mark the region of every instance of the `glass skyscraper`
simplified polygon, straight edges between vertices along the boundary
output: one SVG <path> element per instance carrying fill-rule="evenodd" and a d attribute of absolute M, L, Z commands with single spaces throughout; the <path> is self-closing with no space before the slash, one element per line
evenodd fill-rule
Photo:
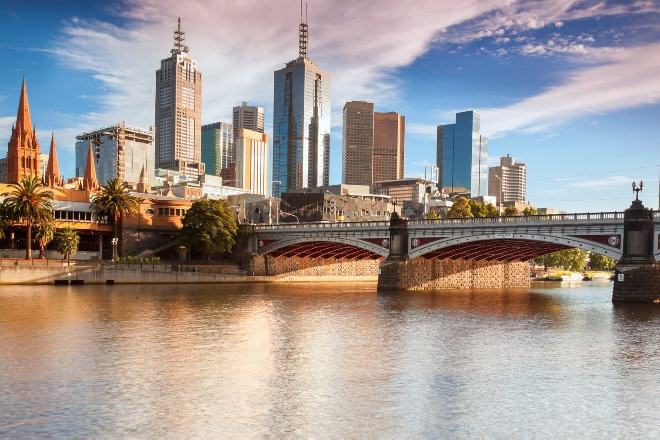
<path fill-rule="evenodd" d="M 288 62 L 284 68 L 274 72 L 273 143 L 273 168 L 274 196 L 279 197 L 279 191 L 329 185 L 330 121 L 330 74 L 318 68 L 317 64 L 307 57 L 307 23 L 300 23 L 299 57 L 295 60 Z"/>
<path fill-rule="evenodd" d="M 473 111 L 464 111 L 456 114 L 456 123 L 437 126 L 437 163 L 439 171 L 439 179 L 443 192 L 451 194 L 462 193 L 469 193 L 471 197 L 483 196 L 487 195 L 487 180 L 488 176 L 487 157 L 487 148 L 488 142 L 486 138 L 480 134 L 480 116 Z"/>
<path fill-rule="evenodd" d="M 218 122 L 201 126 L 201 159 L 204 164 L 206 174 L 220 176 L 222 168 L 227 168 L 232 163 L 236 163 L 236 150 L 234 144 L 233 125 L 225 122 Z"/>

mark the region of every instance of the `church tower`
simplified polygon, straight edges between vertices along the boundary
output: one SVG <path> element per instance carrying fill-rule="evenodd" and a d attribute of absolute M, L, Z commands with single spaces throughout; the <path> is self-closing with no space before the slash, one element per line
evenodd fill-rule
<path fill-rule="evenodd" d="M 53 132 L 52 135 L 48 162 L 46 170 L 46 174 L 43 179 L 45 185 L 49 187 L 57 186 L 61 186 L 62 176 L 60 175 L 55 141 Z"/>
<path fill-rule="evenodd" d="M 12 129 L 11 137 L 8 144 L 7 157 L 7 183 L 19 182 L 25 174 L 41 179 L 39 166 L 40 148 L 36 135 L 36 129 L 32 126 L 27 94 L 25 78 L 23 78 L 22 87 L 19 103 L 16 122 Z"/>

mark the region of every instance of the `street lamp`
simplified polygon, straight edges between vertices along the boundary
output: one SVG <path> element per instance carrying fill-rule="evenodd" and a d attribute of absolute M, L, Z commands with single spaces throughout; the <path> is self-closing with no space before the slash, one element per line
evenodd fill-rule
<path fill-rule="evenodd" d="M 185 252 L 186 250 L 186 246 L 184 245 L 180 245 L 179 248 L 179 252 L 180 254 L 179 259 L 180 261 L 179 270 L 180 272 L 183 266 Z"/>
<path fill-rule="evenodd" d="M 113 251 L 113 255 L 112 257 L 113 263 L 116 262 L 117 256 L 117 251 L 118 239 L 117 237 L 113 237 L 111 241 Z"/>

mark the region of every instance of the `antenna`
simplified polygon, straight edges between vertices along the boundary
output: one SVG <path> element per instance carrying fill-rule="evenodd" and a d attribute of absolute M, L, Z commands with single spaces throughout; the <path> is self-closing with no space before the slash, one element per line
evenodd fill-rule
<path fill-rule="evenodd" d="M 302 6 L 302 0 L 301 1 L 301 22 L 299 26 L 299 58 L 307 59 L 308 30 L 308 26 L 306 22 L 307 20 L 307 6 L 305 3 L 305 21 L 303 21 Z"/>
<path fill-rule="evenodd" d="M 186 46 L 182 43 L 185 41 L 185 33 L 182 29 L 181 22 L 181 16 L 178 19 L 178 26 L 174 33 L 174 47 L 171 51 L 172 54 L 180 54 L 183 52 L 188 52 L 189 50 L 188 46 Z"/>

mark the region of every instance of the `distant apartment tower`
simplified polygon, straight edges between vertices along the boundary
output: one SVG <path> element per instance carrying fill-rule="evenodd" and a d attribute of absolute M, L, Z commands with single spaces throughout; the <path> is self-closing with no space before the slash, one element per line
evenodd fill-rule
<path fill-rule="evenodd" d="M 480 134 L 480 117 L 474 110 L 456 113 L 456 123 L 437 126 L 437 163 L 439 175 L 439 185 L 444 193 L 468 193 L 472 197 L 483 196 L 487 195 L 487 178 L 488 174 L 487 159 L 487 148 L 488 142 L 486 138 Z"/>
<path fill-rule="evenodd" d="M 260 133 L 264 133 L 264 119 L 265 113 L 263 107 L 253 106 L 249 106 L 246 102 L 242 102 L 242 105 L 233 107 L 233 137 L 238 139 L 238 131 L 242 128 L 248 129 Z"/>
<path fill-rule="evenodd" d="M 20 182 L 23 176 L 32 176 L 38 179 L 41 178 L 39 159 L 40 159 L 40 146 L 36 136 L 36 127 L 32 126 L 25 78 L 23 80 L 20 95 L 16 121 L 12 129 L 10 138 L 7 149 L 7 154 L 6 183 L 15 183 Z"/>
<path fill-rule="evenodd" d="M 515 202 L 526 203 L 526 164 L 515 162 L 514 158 L 508 155 L 500 158 L 500 166 L 489 168 L 488 187 L 488 195 L 496 197 L 498 206 L 502 206 L 507 202 Z"/>
<path fill-rule="evenodd" d="M 236 187 L 249 190 L 255 194 L 268 195 L 269 178 L 268 180 L 269 160 L 270 155 L 268 135 L 247 129 L 240 129 L 236 141 L 236 151 L 237 155 L 236 168 Z"/>
<path fill-rule="evenodd" d="M 144 169 L 146 179 L 153 179 L 155 175 L 154 138 L 153 128 L 149 131 L 129 126 L 123 123 L 76 136 L 75 153 L 75 177 L 84 177 L 87 167 L 89 146 L 92 144 L 94 165 L 99 184 L 104 185 L 112 178 L 118 178 L 134 186 L 140 182 L 140 176 Z"/>
<path fill-rule="evenodd" d="M 382 113 L 374 112 L 374 104 L 362 101 L 352 101 L 345 104 L 343 115 L 342 162 L 342 182 L 346 184 L 365 185 L 372 187 L 374 182 L 399 179 L 403 178 L 405 138 L 405 118 L 394 112 Z"/>
<path fill-rule="evenodd" d="M 211 175 L 220 176 L 223 168 L 227 168 L 232 163 L 236 163 L 236 152 L 234 144 L 234 130 L 232 124 L 224 122 L 217 122 L 202 126 L 201 158 L 205 168 L 205 173 Z"/>
<path fill-rule="evenodd" d="M 299 58 L 286 63 L 286 67 L 274 72 L 273 141 L 273 183 L 278 192 L 310 187 L 329 185 L 329 177 L 330 133 L 331 129 L 330 74 L 318 68 L 317 64 L 307 57 L 308 27 L 302 20 L 299 26 Z"/>
<path fill-rule="evenodd" d="M 197 62 L 188 57 L 189 48 L 183 44 L 185 34 L 182 30 L 180 17 L 178 27 L 174 34 L 174 47 L 169 58 L 161 60 L 161 67 L 156 73 L 155 116 L 155 146 L 156 168 L 177 171 L 194 180 L 204 173 L 204 165 L 201 161 L 201 119 L 202 97 L 202 74 L 197 68 Z"/>

